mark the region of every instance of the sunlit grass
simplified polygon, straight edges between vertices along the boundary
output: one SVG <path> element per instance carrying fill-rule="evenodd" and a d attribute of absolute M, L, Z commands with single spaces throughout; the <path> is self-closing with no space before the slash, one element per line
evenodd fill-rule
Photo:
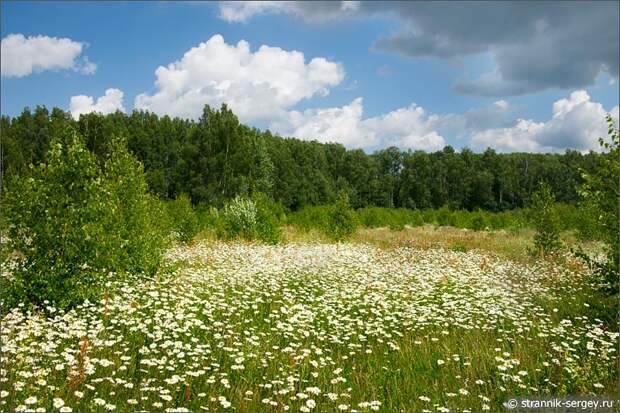
<path fill-rule="evenodd" d="M 433 235 L 423 235 L 430 245 L 418 247 L 414 241 L 392 239 L 381 248 L 361 243 L 369 234 L 357 232 L 354 244 L 289 244 L 277 247 L 206 241 L 168 251 L 168 270 L 155 277 L 110 286 L 108 296 L 99 303 L 87 304 L 64 314 L 52 311 L 49 318 L 15 309 L 2 320 L 3 353 L 0 388 L 0 410 L 127 411 L 143 410 L 328 411 L 423 411 L 499 410 L 509 395 L 614 394 L 616 375 L 618 330 L 598 319 L 599 296 L 589 288 L 588 274 L 581 267 L 547 263 L 518 264 L 488 252 L 456 252 L 434 245 Z M 478 241 L 469 241 L 483 251 L 483 234 Z M 449 230 L 442 229 L 442 239 L 451 240 Z M 401 237 L 408 229 L 384 237 Z"/>

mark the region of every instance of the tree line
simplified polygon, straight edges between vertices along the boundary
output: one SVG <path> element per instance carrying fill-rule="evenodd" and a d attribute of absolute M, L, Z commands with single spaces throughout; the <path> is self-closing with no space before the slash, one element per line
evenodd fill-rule
<path fill-rule="evenodd" d="M 478 154 L 466 148 L 458 152 L 448 145 L 438 152 L 411 151 L 391 147 L 368 154 L 362 150 L 347 149 L 341 144 L 285 138 L 241 124 L 234 114 L 225 104 L 218 110 L 205 106 L 201 117 L 196 121 L 136 111 L 128 115 L 120 112 L 105 115 L 94 113 L 83 115 L 77 121 L 62 109 L 38 106 L 32 111 L 26 107 L 18 117 L 0 117 L 0 135 L 2 149 L 3 181 L 11 175 L 28 174 L 28 165 L 43 162 L 52 137 L 69 126 L 73 127 L 84 137 L 87 147 L 97 159 L 105 160 L 115 137 L 125 137 L 128 148 L 144 166 L 149 191 L 164 199 L 174 199 L 186 193 L 195 205 L 202 203 L 219 207 L 235 197 L 261 193 L 288 209 L 295 210 L 308 206 L 334 203 L 341 193 L 347 194 L 352 208 L 375 207 L 422 209 L 446 207 L 453 209 L 501 211 L 528 206 L 539 182 L 544 181 L 549 185 L 558 202 L 575 203 L 580 199 L 576 189 L 583 183 L 582 173 L 594 170 L 600 162 L 601 155 L 594 152 L 584 154 L 569 149 L 563 154 L 496 153 L 492 148 Z"/>

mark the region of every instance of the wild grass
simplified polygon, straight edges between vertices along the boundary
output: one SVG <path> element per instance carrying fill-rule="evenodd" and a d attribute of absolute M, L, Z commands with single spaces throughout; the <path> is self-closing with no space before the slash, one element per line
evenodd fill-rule
<path fill-rule="evenodd" d="M 369 228 L 359 227 L 347 242 L 368 244 L 383 249 L 410 247 L 421 249 L 441 248 L 464 252 L 472 250 L 477 250 L 521 262 L 533 262 L 537 257 L 532 256 L 530 251 L 536 231 L 528 228 L 512 230 L 476 231 L 448 226 L 437 226 L 428 224 L 414 227 L 406 226 L 401 230 L 393 230 L 387 227 Z M 329 243 L 330 239 L 317 229 L 313 229 L 305 231 L 286 224 L 283 228 L 283 243 Z M 604 247 L 600 242 L 594 241 L 580 240 L 574 231 L 563 231 L 560 236 L 566 251 L 579 245 L 592 254 L 602 253 Z"/>
<path fill-rule="evenodd" d="M 361 230 L 353 236 L 355 242 L 338 244 L 312 243 L 287 227 L 284 232 L 290 243 L 278 246 L 208 240 L 174 248 L 167 253 L 167 271 L 154 277 L 107 285 L 108 294 L 98 303 L 87 303 L 70 311 L 48 310 L 49 316 L 16 308 L 2 320 L 3 353 L 0 386 L 0 410 L 123 411 L 151 410 L 190 411 L 423 411 L 502 410 L 502 403 L 512 395 L 615 394 L 618 328 L 600 317 L 606 307 L 591 285 L 589 273 L 583 267 L 547 262 L 519 263 L 496 254 L 510 234 L 485 234 L 423 227 L 401 231 Z M 473 250 L 451 251 L 457 243 Z"/>

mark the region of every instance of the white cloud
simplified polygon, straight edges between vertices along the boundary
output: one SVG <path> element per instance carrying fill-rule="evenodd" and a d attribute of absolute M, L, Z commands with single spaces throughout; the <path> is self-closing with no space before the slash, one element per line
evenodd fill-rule
<path fill-rule="evenodd" d="M 323 142 L 338 142 L 350 147 L 367 147 L 376 143 L 376 137 L 373 132 L 365 128 L 362 121 L 363 105 L 362 98 L 357 98 L 348 105 L 338 108 L 309 109 L 302 112 L 296 111 L 289 112 L 284 120 L 272 123 L 271 129 L 282 134 L 308 140 L 317 140 Z"/>
<path fill-rule="evenodd" d="M 252 52 L 248 43 L 242 39 L 236 46 L 227 44 L 221 35 L 215 35 L 207 41 L 187 51 L 181 59 L 165 67 L 161 66 L 155 71 L 157 91 L 152 95 L 144 93 L 137 96 L 135 100 L 135 108 L 168 115 L 196 118 L 201 114 L 204 103 L 216 107 L 226 102 L 242 121 L 276 118 L 285 114 L 285 110 L 291 108 L 300 101 L 315 96 L 326 96 L 329 92 L 329 88 L 337 85 L 343 80 L 345 73 L 341 64 L 329 61 L 322 57 L 314 58 L 306 64 L 303 53 L 296 51 L 287 51 L 280 48 L 263 45 L 257 51 Z"/>
<path fill-rule="evenodd" d="M 85 47 L 84 43 L 76 42 L 70 39 L 44 36 L 33 36 L 25 37 L 21 34 L 11 34 L 2 39 L 1 46 L 0 72 L 2 76 L 11 77 L 21 77 L 47 70 L 73 69 L 89 75 L 95 72 L 97 66 L 85 57 L 81 63 L 77 60 Z"/>
<path fill-rule="evenodd" d="M 97 68 L 97 65 L 89 60 L 88 57 L 85 57 L 79 70 L 82 74 L 89 75 L 94 74 Z"/>
<path fill-rule="evenodd" d="M 483 149 L 488 146 L 492 147 L 501 151 L 554 152 L 563 151 L 567 148 L 583 151 L 594 150 L 600 150 L 598 138 L 607 136 L 607 129 L 604 117 L 609 112 L 618 122 L 618 106 L 613 107 L 610 111 L 605 110 L 601 103 L 591 101 L 590 97 L 585 90 L 573 91 L 568 98 L 557 100 L 553 105 L 552 118 L 545 122 L 536 122 L 532 120 L 518 119 L 515 124 L 509 127 L 488 129 L 474 133 L 470 141 L 475 149 Z"/>
<path fill-rule="evenodd" d="M 286 8 L 286 3 L 277 1 L 226 1 L 219 4 L 219 17 L 228 22 L 244 22 L 257 15 L 269 12 L 277 12 Z"/>
<path fill-rule="evenodd" d="M 255 16 L 269 13 L 284 14 L 288 14 L 310 22 L 323 22 L 356 14 L 360 8 L 360 1 L 322 1 L 306 2 L 284 1 L 221 1 L 219 4 L 219 17 L 227 22 L 234 23 L 245 22 Z"/>
<path fill-rule="evenodd" d="M 282 118 L 271 123 L 270 129 L 285 136 L 294 136 L 302 139 L 341 143 L 350 148 L 379 148 L 393 145 L 405 149 L 436 151 L 447 145 L 445 136 L 457 137 L 464 145 L 480 151 L 490 147 L 502 152 L 562 152 L 568 148 L 582 151 L 601 150 L 597 138 L 607 136 L 605 116 L 609 111 L 618 123 L 618 105 L 607 111 L 599 102 L 593 102 L 586 91 L 575 91 L 567 98 L 554 102 L 550 120 L 540 122 L 526 119 L 510 120 L 508 116 L 516 109 L 503 99 L 484 107 L 474 108 L 459 114 L 432 114 L 414 103 L 375 117 L 363 118 L 363 101 L 360 97 L 341 107 L 290 111 Z"/>
<path fill-rule="evenodd" d="M 380 116 L 362 119 L 363 109 L 363 98 L 357 98 L 349 104 L 339 108 L 309 109 L 302 112 L 296 111 L 289 112 L 285 120 L 272 123 L 271 129 L 281 134 L 309 140 L 315 139 L 324 142 L 336 142 L 341 143 L 348 147 L 361 148 L 395 145 L 403 148 L 420 149 L 431 151 L 440 150 L 445 144 L 444 138 L 433 129 L 440 117 L 435 116 L 429 116 L 424 109 L 412 103 L 410 106 L 396 110 Z"/>
<path fill-rule="evenodd" d="M 105 91 L 105 95 L 98 98 L 95 103 L 93 96 L 80 95 L 72 96 L 70 100 L 69 110 L 72 116 L 77 120 L 81 114 L 96 112 L 104 114 L 112 113 L 118 110 L 124 112 L 123 98 L 124 94 L 121 90 L 114 88 L 110 88 Z"/>
<path fill-rule="evenodd" d="M 480 150 L 489 147 L 493 148 L 502 152 L 537 152 L 544 151 L 537 139 L 537 137 L 544 128 L 544 123 L 538 123 L 531 120 L 518 119 L 515 125 L 510 127 L 490 129 L 478 132 L 473 135 L 471 139 L 471 143 L 474 148 Z"/>
<path fill-rule="evenodd" d="M 312 24 L 350 18 L 369 19 L 380 18 L 390 22 L 392 28 L 373 44 L 372 48 L 396 53 L 413 58 L 435 58 L 452 60 L 483 53 L 495 63 L 493 69 L 476 78 L 462 78 L 453 85 L 453 90 L 461 93 L 488 96 L 522 95 L 549 89 L 573 90 L 595 84 L 599 76 L 607 74 L 617 81 L 619 72 L 618 13 L 618 2 L 538 2 L 535 7 L 528 2 L 513 1 L 499 6 L 493 2 L 465 2 L 385 1 L 346 2 L 330 1 L 289 1 L 267 2 L 236 1 L 232 2 L 220 2 L 220 17 L 230 22 L 246 22 L 254 16 L 268 13 L 286 15 Z"/>
<path fill-rule="evenodd" d="M 499 100 L 490 105 L 482 107 L 472 108 L 462 113 L 456 114 L 449 114 L 443 115 L 437 120 L 436 125 L 437 129 L 442 133 L 450 135 L 462 139 L 469 139 L 471 134 L 483 130 L 510 126 L 514 122 L 508 116 L 517 109 L 504 100 Z"/>
<path fill-rule="evenodd" d="M 438 115 L 430 115 L 421 107 L 412 102 L 408 107 L 400 108 L 383 115 L 367 119 L 364 122 L 366 128 L 372 131 L 387 147 L 392 145 L 410 149 L 419 149 L 429 151 L 434 151 L 439 150 L 445 146 L 445 139 L 435 130 L 441 119 Z"/>

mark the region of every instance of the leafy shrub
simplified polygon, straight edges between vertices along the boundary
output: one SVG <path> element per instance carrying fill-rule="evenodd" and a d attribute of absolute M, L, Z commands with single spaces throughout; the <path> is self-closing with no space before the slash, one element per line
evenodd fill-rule
<path fill-rule="evenodd" d="M 253 200 L 237 196 L 224 206 L 221 215 L 221 227 L 219 233 L 224 238 L 231 239 L 239 237 L 250 240 L 254 239 L 257 223 L 257 210 L 255 202 Z"/>
<path fill-rule="evenodd" d="M 326 235 L 335 241 L 342 241 L 351 235 L 355 230 L 357 225 L 354 212 L 351 208 L 346 194 L 340 194 L 336 203 L 331 206 L 327 216 L 327 225 L 325 228 Z"/>
<path fill-rule="evenodd" d="M 561 243 L 559 235 L 559 223 L 553 207 L 554 207 L 555 198 L 551 191 L 550 186 L 544 182 L 540 182 L 539 187 L 532 197 L 532 206 L 534 225 L 537 232 L 534 237 L 534 252 L 539 254 L 546 255 L 555 252 L 561 248 Z"/>
<path fill-rule="evenodd" d="M 220 218 L 217 208 L 212 206 L 208 206 L 204 203 L 200 203 L 196 206 L 195 211 L 198 222 L 199 231 L 211 229 L 216 229 Z"/>
<path fill-rule="evenodd" d="M 108 204 L 112 202 L 113 208 L 109 210 L 107 237 L 114 236 L 114 231 L 120 239 L 119 244 L 110 252 L 117 256 L 111 259 L 118 264 L 113 267 L 115 271 L 142 273 L 153 275 L 157 270 L 160 264 L 163 252 L 167 244 L 169 229 L 166 223 L 166 214 L 162 203 L 148 192 L 143 166 L 128 150 L 125 141 L 121 139 L 113 139 L 103 169 L 106 189 L 105 193 L 109 197 Z"/>
<path fill-rule="evenodd" d="M 256 193 L 252 199 L 243 198 L 238 196 L 228 203 L 219 215 L 219 222 L 218 235 L 224 239 L 242 238 L 248 240 L 254 240 L 256 239 L 268 244 L 278 244 L 281 240 L 280 218 L 284 215 L 283 209 L 280 205 L 275 203 L 262 193 Z"/>
<path fill-rule="evenodd" d="M 576 218 L 574 221 L 574 227 L 577 231 L 577 235 L 580 240 L 598 240 L 603 238 L 604 236 L 601 232 L 601 227 L 599 224 L 599 214 L 595 205 L 590 202 L 583 202 L 582 200 L 580 207 L 575 214 Z"/>
<path fill-rule="evenodd" d="M 14 176 L 8 186 L 4 203 L 4 211 L 8 224 L 9 247 L 22 253 L 23 259 L 10 276 L 5 294 L 9 306 L 25 301 L 37 305 L 48 303 L 59 308 L 71 307 L 87 299 L 97 301 L 107 280 L 115 274 L 130 272 L 154 273 L 159 265 L 165 241 L 165 230 L 159 223 L 164 215 L 159 203 L 148 194 L 142 165 L 128 152 L 124 143 L 116 138 L 112 143 L 106 159 L 100 164 L 87 149 L 83 139 L 73 128 L 67 128 L 56 135 L 51 141 L 45 162 L 32 167 L 26 176 Z"/>
<path fill-rule="evenodd" d="M 331 209 L 331 205 L 320 205 L 318 206 L 308 206 L 303 208 L 288 216 L 287 221 L 289 224 L 293 225 L 303 231 L 309 231 L 313 229 L 324 231 L 328 224 L 329 216 Z"/>
<path fill-rule="evenodd" d="M 452 226 L 458 228 L 466 228 L 478 231 L 487 229 L 494 230 L 504 229 L 514 231 L 531 227 L 534 220 L 534 209 L 528 208 L 499 212 L 483 211 L 451 210 L 447 207 L 435 210 L 412 210 L 404 208 L 365 207 L 355 210 L 355 220 L 364 227 L 369 228 L 388 227 L 393 230 L 402 230 L 407 224 L 414 227 L 429 224 L 443 226 Z M 319 206 L 308 206 L 289 215 L 287 222 L 304 231 L 315 229 L 324 231 L 328 224 L 328 219 L 330 212 L 331 205 L 321 205 Z M 565 204 L 554 204 L 553 208 L 555 216 L 567 217 L 558 228 L 562 230 L 577 229 L 583 222 L 579 218 L 580 214 L 585 213 L 583 208 L 578 208 L 573 205 Z"/>
<path fill-rule="evenodd" d="M 177 234 L 179 240 L 184 243 L 190 242 L 196 235 L 200 229 L 200 225 L 196 211 L 194 209 L 188 196 L 184 194 L 182 194 L 176 199 L 167 203 L 167 208 L 170 220 L 171 229 Z"/>
<path fill-rule="evenodd" d="M 607 151 L 599 159 L 595 169 L 590 173 L 583 173 L 584 184 L 580 189 L 580 194 L 583 199 L 582 203 L 585 211 L 590 211 L 593 218 L 590 230 L 598 238 L 605 242 L 607 259 L 605 263 L 597 266 L 597 271 L 608 286 L 609 291 L 617 294 L 618 288 L 618 278 L 620 271 L 620 250 L 618 229 L 620 224 L 619 211 L 618 207 L 620 199 L 618 188 L 618 183 L 620 179 L 620 164 L 618 160 L 620 153 L 620 134 L 610 114 L 606 118 L 608 125 L 608 140 L 599 139 L 600 145 Z"/>
<path fill-rule="evenodd" d="M 256 207 L 256 231 L 255 229 L 256 238 L 265 243 L 274 245 L 279 243 L 281 241 L 282 233 L 280 227 L 280 217 L 284 215 L 282 206 L 272 201 L 265 195 L 260 192 L 254 196 L 254 200 Z"/>
<path fill-rule="evenodd" d="M 361 225 L 367 228 L 376 228 L 382 226 L 382 221 L 380 215 L 381 208 L 371 207 L 367 208 L 362 208 L 357 210 L 356 213 L 359 221 Z"/>
<path fill-rule="evenodd" d="M 471 222 L 471 229 L 476 231 L 480 231 L 485 229 L 487 226 L 486 222 L 484 218 L 481 213 L 475 216 L 474 216 Z"/>
<path fill-rule="evenodd" d="M 404 230 L 405 226 L 405 225 L 402 221 L 394 220 L 388 225 L 389 229 L 395 231 L 400 231 Z"/>
<path fill-rule="evenodd" d="M 412 226 L 414 227 L 421 226 L 425 224 L 423 214 L 421 211 L 413 210 L 415 211 L 410 211 L 410 213 L 408 216 L 407 223 Z"/>
<path fill-rule="evenodd" d="M 455 226 L 455 221 L 454 217 L 452 213 L 446 206 L 443 207 L 436 211 L 436 217 L 435 215 L 436 224 L 439 226 Z"/>

